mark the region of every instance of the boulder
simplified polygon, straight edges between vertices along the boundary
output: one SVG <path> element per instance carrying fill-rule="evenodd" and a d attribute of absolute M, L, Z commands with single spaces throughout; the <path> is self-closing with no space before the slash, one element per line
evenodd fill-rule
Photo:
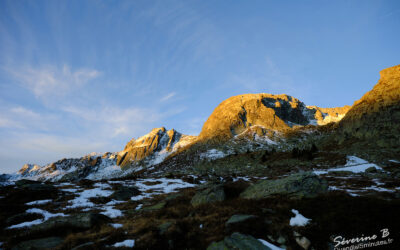
<path fill-rule="evenodd" d="M 297 244 L 302 248 L 306 250 L 308 250 L 311 244 L 310 240 L 303 236 L 297 232 L 294 232 L 293 234 L 295 238 Z"/>
<path fill-rule="evenodd" d="M 50 237 L 46 238 L 38 239 L 26 241 L 21 242 L 12 248 L 13 250 L 31 249 L 53 249 L 60 245 L 63 241 L 63 239 L 59 237 Z"/>
<path fill-rule="evenodd" d="M 104 224 L 109 223 L 112 221 L 110 218 L 104 215 L 95 213 L 88 213 L 84 213 L 74 214 L 70 216 L 60 217 L 54 217 L 40 224 L 31 226 L 29 231 L 24 233 L 31 234 L 37 234 L 55 231 L 56 230 L 64 229 L 85 230 Z"/>
<path fill-rule="evenodd" d="M 231 235 L 232 236 L 225 237 L 223 241 L 218 242 L 214 242 L 206 249 L 209 250 L 222 250 L 235 249 L 246 250 L 244 249 L 253 250 L 270 250 L 272 249 L 268 247 L 261 243 L 260 241 L 249 235 L 244 235 L 236 232 Z"/>
<path fill-rule="evenodd" d="M 276 180 L 263 180 L 247 188 L 244 192 L 240 194 L 240 197 L 248 199 L 258 199 L 265 198 L 269 197 L 273 195 L 285 195 L 293 198 L 314 197 L 320 193 L 324 193 L 328 191 L 328 186 L 327 181 L 320 178 L 316 175 L 310 172 L 294 174 L 284 178 Z"/>
<path fill-rule="evenodd" d="M 225 199 L 225 194 L 224 190 L 223 185 L 215 185 L 210 187 L 196 193 L 193 197 L 191 201 L 192 206 L 197 206 L 203 204 L 215 202 L 220 201 L 224 201 Z"/>
<path fill-rule="evenodd" d="M 134 187 L 128 187 L 120 186 L 110 197 L 111 199 L 120 200 L 129 200 L 131 197 L 139 195 L 141 193 L 138 188 Z"/>

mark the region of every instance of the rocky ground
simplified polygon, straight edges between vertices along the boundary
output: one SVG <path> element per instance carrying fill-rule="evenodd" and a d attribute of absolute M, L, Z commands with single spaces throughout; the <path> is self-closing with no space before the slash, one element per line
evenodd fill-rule
<path fill-rule="evenodd" d="M 339 165 L 333 169 L 321 160 L 323 153 L 317 153 L 312 167 L 303 166 L 306 172 L 288 167 L 288 171 L 271 171 L 275 157 L 268 157 L 270 165 L 264 169 L 255 166 L 248 168 L 253 170 L 240 173 L 183 175 L 167 173 L 162 176 L 155 176 L 154 172 L 117 180 L 43 183 L 34 181 L 22 180 L 0 188 L 0 248 L 9 249 L 93 249 L 134 247 L 138 249 L 322 249 L 333 249 L 339 240 L 372 235 L 376 234 L 379 240 L 394 240 L 390 244 L 373 249 L 398 249 L 400 226 L 400 183 L 397 170 L 400 164 L 395 161 L 383 168 L 356 157 L 338 155 L 326 157 Z M 255 162 L 262 159 L 262 154 L 258 155 L 253 152 L 248 155 Z M 391 235 L 381 239 L 382 230 L 387 230 Z M 355 244 L 343 244 L 339 247 L 345 247 Z"/>

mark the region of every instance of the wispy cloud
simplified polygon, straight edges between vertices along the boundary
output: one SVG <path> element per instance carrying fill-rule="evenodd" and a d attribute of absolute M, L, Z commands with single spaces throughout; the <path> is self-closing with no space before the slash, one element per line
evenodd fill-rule
<path fill-rule="evenodd" d="M 160 102 L 164 102 L 167 101 L 172 98 L 176 96 L 176 93 L 174 92 L 172 92 L 166 95 L 160 99 Z"/>
<path fill-rule="evenodd" d="M 0 119 L 0 128 L 13 129 L 32 130 L 30 131 L 39 130 L 44 131 L 49 130 L 52 125 L 57 121 L 57 116 L 53 114 L 39 113 L 27 108 L 20 106 L 13 106 L 11 107 L 4 107 L 0 108 L 0 112 L 2 113 L 2 117 Z"/>
<path fill-rule="evenodd" d="M 52 66 L 48 66 L 39 68 L 34 68 L 29 66 L 20 68 L 6 68 L 7 71 L 24 87 L 32 91 L 37 98 L 44 98 L 50 95 L 55 96 L 62 96 L 73 90 L 81 87 L 90 81 L 98 77 L 101 73 L 94 69 L 87 69 L 83 68 L 72 71 L 68 65 L 65 65 L 60 68 Z"/>
<path fill-rule="evenodd" d="M 99 108 L 85 108 L 73 106 L 62 108 L 66 112 L 78 117 L 87 125 L 92 128 L 92 132 L 102 134 L 103 137 L 114 137 L 123 135 L 128 136 L 137 135 L 140 133 L 144 133 L 151 125 L 160 120 L 161 114 L 156 110 L 136 107 L 122 108 L 111 106 Z"/>

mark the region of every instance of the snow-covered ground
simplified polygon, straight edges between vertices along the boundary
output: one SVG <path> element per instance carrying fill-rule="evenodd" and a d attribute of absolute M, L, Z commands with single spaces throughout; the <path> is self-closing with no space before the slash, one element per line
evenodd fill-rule
<path fill-rule="evenodd" d="M 26 210 L 26 213 L 41 214 L 43 217 L 43 219 L 38 219 L 33 221 L 20 223 L 20 224 L 10 226 L 8 229 L 20 228 L 25 227 L 29 227 L 35 225 L 40 224 L 44 222 L 53 217 L 63 216 L 67 216 L 63 213 L 58 213 L 54 214 L 44 210 L 36 208 L 33 208 Z"/>
<path fill-rule="evenodd" d="M 175 192 L 179 189 L 193 187 L 197 185 L 189 183 L 188 183 L 182 180 L 178 179 L 158 178 L 156 179 L 147 178 L 149 179 L 142 179 L 135 181 L 134 185 L 142 192 L 142 194 L 137 196 L 132 197 L 131 200 L 141 200 L 145 198 L 149 198 L 155 195 Z M 157 183 L 153 185 L 148 184 L 149 183 Z"/>
<path fill-rule="evenodd" d="M 322 174 L 326 174 L 330 172 L 339 171 L 349 171 L 354 173 L 358 173 L 365 172 L 365 170 L 371 167 L 373 167 L 376 169 L 382 170 L 382 168 L 373 163 L 371 163 L 367 162 L 367 161 L 355 156 L 348 156 L 347 159 L 346 165 L 342 167 L 323 170 L 317 170 L 313 171 L 314 173 L 318 175 Z"/>
<path fill-rule="evenodd" d="M 134 247 L 135 243 L 135 240 L 124 240 L 126 241 L 119 242 L 114 244 L 113 247 L 126 247 L 130 248 Z"/>
<path fill-rule="evenodd" d="M 91 189 L 85 190 L 80 193 L 78 193 L 78 197 L 70 201 L 71 205 L 67 206 L 66 209 L 72 208 L 85 207 L 93 207 L 94 205 L 95 204 L 89 201 L 90 198 L 99 197 L 106 197 L 110 196 L 113 192 L 110 190 L 105 190 L 101 188 L 93 188 L 95 189 Z"/>

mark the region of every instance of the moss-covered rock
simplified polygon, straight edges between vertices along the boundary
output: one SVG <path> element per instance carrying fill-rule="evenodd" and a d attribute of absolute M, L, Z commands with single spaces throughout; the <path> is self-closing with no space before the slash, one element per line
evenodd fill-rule
<path fill-rule="evenodd" d="M 227 250 L 231 249 L 246 250 L 271 250 L 271 249 L 260 242 L 260 241 L 249 235 L 244 235 L 236 232 L 231 235 L 232 236 L 225 237 L 223 241 L 218 242 L 214 242 L 206 249 L 209 250 Z"/>
<path fill-rule="evenodd" d="M 317 195 L 328 191 L 328 185 L 326 181 L 320 178 L 316 175 L 310 172 L 300 173 L 291 175 L 285 178 L 280 179 L 276 180 L 263 180 L 249 187 L 240 195 L 242 198 L 253 199 L 265 198 L 269 197 L 273 195 L 286 195 L 293 198 L 313 197 Z"/>
<path fill-rule="evenodd" d="M 220 201 L 224 201 L 225 199 L 225 194 L 224 189 L 222 185 L 214 185 L 214 186 L 207 188 L 204 190 L 197 192 L 194 196 L 191 201 L 192 206 L 197 206 L 203 204 L 215 202 Z"/>

